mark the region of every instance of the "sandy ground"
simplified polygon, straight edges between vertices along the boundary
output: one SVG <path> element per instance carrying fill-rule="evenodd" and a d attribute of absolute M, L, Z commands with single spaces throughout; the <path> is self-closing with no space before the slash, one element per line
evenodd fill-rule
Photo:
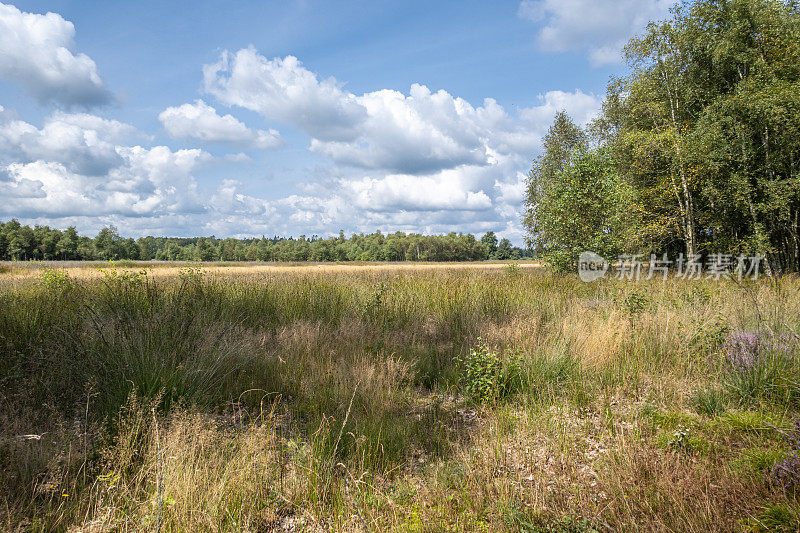
<path fill-rule="evenodd" d="M 103 276 L 103 270 L 115 269 L 120 272 L 126 271 L 137 272 L 146 269 L 149 276 L 156 277 L 176 276 L 190 268 L 200 268 L 204 273 L 218 275 L 293 273 L 334 273 L 376 271 L 403 271 L 448 269 L 455 270 L 482 269 L 504 269 L 510 262 L 524 269 L 539 268 L 541 263 L 534 261 L 504 262 L 493 261 L 482 262 L 421 263 L 417 262 L 381 263 L 354 262 L 350 263 L 229 263 L 225 264 L 199 263 L 138 262 L 134 264 L 127 262 L 121 266 L 103 262 L 82 262 L 71 261 L 62 263 L 56 262 L 29 262 L 25 263 L 1 262 L 0 266 L 9 266 L 10 270 L 0 274 L 0 278 L 17 279 L 37 276 L 42 268 L 56 268 L 67 272 L 73 278 L 98 278 Z"/>

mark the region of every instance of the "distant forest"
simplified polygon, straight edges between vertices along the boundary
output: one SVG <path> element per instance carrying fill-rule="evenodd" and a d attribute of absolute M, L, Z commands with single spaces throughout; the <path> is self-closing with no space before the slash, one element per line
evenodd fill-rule
<path fill-rule="evenodd" d="M 148 236 L 136 239 L 121 237 L 115 227 L 105 227 L 94 238 L 79 235 L 74 226 L 62 231 L 45 226 L 30 227 L 13 220 L 0 224 L 0 260 L 124 260 L 218 261 L 467 261 L 518 259 L 531 256 L 529 251 L 514 247 L 508 239 L 498 240 L 493 231 L 487 232 L 479 241 L 473 234 L 453 233 L 442 235 L 407 234 L 400 232 L 383 235 L 380 231 L 370 234 L 353 234 L 348 239 L 342 231 L 337 237 L 319 238 L 266 237 L 245 239 L 205 237 L 180 238 Z"/>

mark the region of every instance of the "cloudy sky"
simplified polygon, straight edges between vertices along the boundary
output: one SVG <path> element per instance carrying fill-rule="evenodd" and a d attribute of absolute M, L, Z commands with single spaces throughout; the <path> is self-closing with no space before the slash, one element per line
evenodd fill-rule
<path fill-rule="evenodd" d="M 667 13 L 669 2 L 658 0 L 561 0 L 417 2 L 204 2 L 65 1 L 0 3 L 0 218 L 63 227 L 74 225 L 89 235 L 112 223 L 125 235 L 216 236 L 304 235 L 401 230 L 428 233 L 493 231 L 521 243 L 520 217 L 525 176 L 555 112 L 563 108 L 581 123 L 597 113 L 609 76 L 623 72 L 619 50 L 628 38 Z"/>

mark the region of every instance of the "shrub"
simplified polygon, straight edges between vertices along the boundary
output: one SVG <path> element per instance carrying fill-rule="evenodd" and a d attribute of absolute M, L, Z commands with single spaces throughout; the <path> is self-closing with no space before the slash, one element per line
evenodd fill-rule
<path fill-rule="evenodd" d="M 634 291 L 627 295 L 624 301 L 624 306 L 627 312 L 631 315 L 635 315 L 642 312 L 645 308 L 648 302 L 646 294 L 645 294 Z"/>
<path fill-rule="evenodd" d="M 716 352 L 720 346 L 724 344 L 730 333 L 731 329 L 727 322 L 726 318 L 719 313 L 711 320 L 703 324 L 698 330 L 692 340 L 692 346 L 701 354 L 707 354 Z"/>
<path fill-rule="evenodd" d="M 70 286 L 71 282 L 71 278 L 66 271 L 60 269 L 48 268 L 44 268 L 39 273 L 39 279 L 42 284 L 49 289 L 59 291 L 63 290 Z"/>
<path fill-rule="evenodd" d="M 475 348 L 471 349 L 466 357 L 456 359 L 460 371 L 459 380 L 466 393 L 476 401 L 480 403 L 490 403 L 504 399 L 521 388 L 522 381 L 521 358 L 518 354 L 507 352 L 501 353 L 486 346 L 479 337 Z"/>

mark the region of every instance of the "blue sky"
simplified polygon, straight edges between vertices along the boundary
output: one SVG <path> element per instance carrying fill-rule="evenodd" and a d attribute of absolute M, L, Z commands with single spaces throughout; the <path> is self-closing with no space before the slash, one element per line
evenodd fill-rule
<path fill-rule="evenodd" d="M 618 53 L 622 43 L 652 20 L 665 17 L 670 3 L 659 0 L 531 0 L 520 2 L 73 2 L 18 2 L 0 7 L 0 217 L 94 232 L 112 223 L 125 235 L 329 235 L 343 231 L 496 232 L 520 243 L 523 180 L 554 113 L 563 108 L 584 123 L 598 111 L 609 76 L 625 72 Z"/>

